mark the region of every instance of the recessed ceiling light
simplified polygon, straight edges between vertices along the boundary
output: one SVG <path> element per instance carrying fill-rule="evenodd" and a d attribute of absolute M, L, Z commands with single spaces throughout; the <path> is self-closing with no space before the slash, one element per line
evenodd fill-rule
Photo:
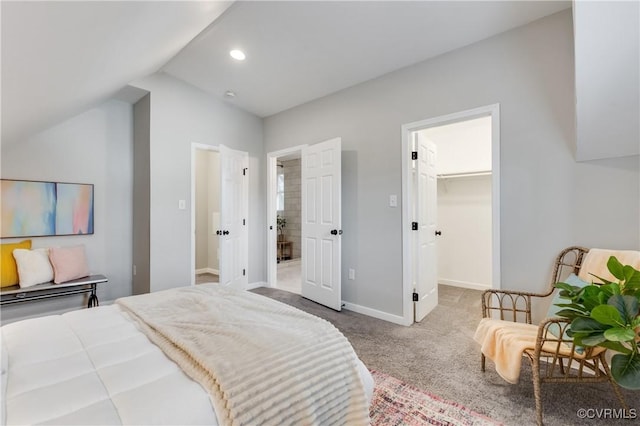
<path fill-rule="evenodd" d="M 227 90 L 226 92 L 225 90 L 224 97 L 227 98 L 235 98 L 236 94 L 235 92 L 231 90 Z"/>
<path fill-rule="evenodd" d="M 235 59 L 241 61 L 245 59 L 246 57 L 245 53 L 243 51 L 236 49 L 229 51 L 230 56 Z"/>

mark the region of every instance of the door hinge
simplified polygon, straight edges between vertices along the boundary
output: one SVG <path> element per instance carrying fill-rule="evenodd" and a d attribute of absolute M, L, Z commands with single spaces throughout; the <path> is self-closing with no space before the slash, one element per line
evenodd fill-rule
<path fill-rule="evenodd" d="M 244 277 L 246 274 L 246 269 L 243 269 L 242 273 Z"/>
<path fill-rule="evenodd" d="M 414 230 L 418 230 L 418 222 L 412 222 L 411 229 Z"/>
<path fill-rule="evenodd" d="M 243 219 L 243 226 L 246 225 L 246 219 Z"/>
<path fill-rule="evenodd" d="M 246 174 L 247 168 L 243 168 L 243 169 L 242 173 L 244 177 Z"/>
<path fill-rule="evenodd" d="M 415 302 L 419 301 L 419 294 L 415 292 L 413 292 L 412 296 L 412 300 Z"/>
<path fill-rule="evenodd" d="M 418 152 L 416 151 L 412 151 L 411 154 L 411 159 L 413 160 L 417 160 L 418 158 Z"/>

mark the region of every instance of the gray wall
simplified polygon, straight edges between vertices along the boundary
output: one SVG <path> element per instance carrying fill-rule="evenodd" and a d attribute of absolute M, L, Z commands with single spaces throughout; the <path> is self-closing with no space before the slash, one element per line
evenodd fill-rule
<path fill-rule="evenodd" d="M 150 201 L 149 197 L 150 189 L 150 166 L 149 162 L 150 144 L 150 96 L 148 93 L 133 106 L 133 161 L 135 165 L 133 172 L 133 222 L 135 231 L 132 236 L 133 254 L 133 265 L 135 265 L 135 274 L 133 274 L 133 294 L 139 294 L 148 293 L 150 289 Z"/>
<path fill-rule="evenodd" d="M 338 136 L 342 137 L 343 219 L 343 299 L 351 303 L 402 316 L 402 280 L 401 209 L 388 207 L 388 194 L 401 194 L 401 125 L 407 123 L 499 102 L 501 111 L 501 276 L 503 288 L 541 290 L 548 284 L 553 258 L 562 247 L 574 244 L 633 249 L 640 249 L 638 157 L 576 163 L 574 159 L 575 123 L 572 18 L 570 11 L 565 11 L 503 34 L 367 82 L 265 119 L 265 150 L 269 152 L 301 144 L 317 142 Z M 347 280 L 345 274 L 349 267 L 356 269 L 356 280 Z"/>
<path fill-rule="evenodd" d="M 98 286 L 98 295 L 101 302 L 132 294 L 131 270 L 132 266 L 132 139 L 132 106 L 119 101 L 109 101 L 23 141 L 2 141 L 2 178 L 88 183 L 94 184 L 94 235 L 81 236 L 41 237 L 32 238 L 34 248 L 85 244 L 90 272 L 107 275 L 109 283 Z M 2 307 L 2 323 L 18 318 L 61 310 L 76 309 L 83 306 L 82 296 L 72 296 L 51 300 Z M 17 239 L 6 239 L 2 242 L 14 241 Z"/>
<path fill-rule="evenodd" d="M 573 1 L 576 69 L 575 76 L 577 107 L 577 158 L 581 160 L 608 158 L 640 154 L 640 148 L 640 1 Z"/>
<path fill-rule="evenodd" d="M 234 149 L 247 151 L 249 155 L 249 256 L 248 277 L 250 283 L 265 281 L 265 213 L 264 154 L 262 134 L 262 119 L 242 111 L 230 104 L 218 101 L 199 89 L 164 74 L 156 74 L 131 84 L 151 92 L 151 118 L 150 171 L 151 186 L 150 203 L 151 291 L 190 285 L 191 279 L 191 143 L 197 143 L 215 146 L 222 144 Z M 178 210 L 178 200 L 186 200 L 186 210 Z"/>

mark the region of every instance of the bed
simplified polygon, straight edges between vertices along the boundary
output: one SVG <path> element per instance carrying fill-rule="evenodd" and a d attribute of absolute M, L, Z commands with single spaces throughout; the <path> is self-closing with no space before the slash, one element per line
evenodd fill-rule
<path fill-rule="evenodd" d="M 2 354 L 2 424 L 205 424 L 209 425 L 246 424 L 368 424 L 368 405 L 373 391 L 373 379 L 344 336 L 328 322 L 271 299 L 249 292 L 230 290 L 214 284 L 208 284 L 122 298 L 111 305 L 21 321 L 3 326 L 0 333 Z"/>

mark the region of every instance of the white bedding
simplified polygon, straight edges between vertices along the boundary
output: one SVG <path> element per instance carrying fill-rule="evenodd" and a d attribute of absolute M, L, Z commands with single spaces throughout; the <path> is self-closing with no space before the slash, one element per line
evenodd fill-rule
<path fill-rule="evenodd" d="M 202 387 L 184 374 L 180 368 L 142 334 L 127 315 L 116 304 L 58 315 L 26 320 L 1 327 L 3 356 L 3 409 L 7 424 L 198 424 L 217 425 L 218 421 L 209 397 Z M 373 379 L 363 364 L 358 364 L 369 401 L 373 391 Z"/>

